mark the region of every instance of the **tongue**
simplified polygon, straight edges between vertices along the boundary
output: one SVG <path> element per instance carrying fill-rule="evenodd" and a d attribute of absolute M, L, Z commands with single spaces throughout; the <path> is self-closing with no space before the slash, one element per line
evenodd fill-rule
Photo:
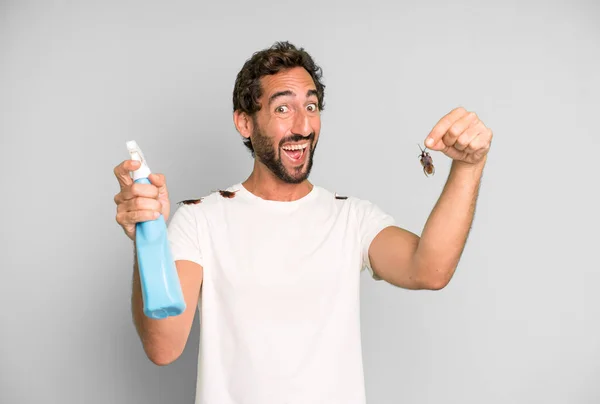
<path fill-rule="evenodd" d="M 302 151 L 300 150 L 290 150 L 285 152 L 292 158 L 295 159 L 299 159 L 301 155 Z"/>

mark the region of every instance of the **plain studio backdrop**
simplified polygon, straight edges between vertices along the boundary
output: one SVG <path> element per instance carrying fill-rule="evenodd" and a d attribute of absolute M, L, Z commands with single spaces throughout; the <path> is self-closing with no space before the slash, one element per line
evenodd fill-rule
<path fill-rule="evenodd" d="M 479 115 L 495 134 L 480 193 L 475 220 L 462 260 L 450 285 L 440 291 L 408 291 L 375 281 L 363 271 L 361 298 L 365 372 L 369 404 L 482 403 L 592 404 L 600 402 L 600 297 L 598 164 L 600 89 L 600 6 L 596 1 L 555 2 L 398 2 L 386 0 L 321 2 L 261 1 L 79 2 L 73 1 L 2 1 L 0 8 L 1 257 L 0 402 L 4 404 L 67 403 L 194 403 L 199 324 L 197 316 L 183 357 L 168 367 L 156 367 L 145 356 L 131 321 L 132 244 L 115 221 L 117 184 L 112 168 L 128 157 L 124 142 L 134 139 L 140 144 L 153 170 L 167 175 L 174 211 L 179 200 L 198 197 L 246 178 L 253 163 L 232 123 L 231 94 L 237 72 L 252 53 L 283 39 L 306 48 L 324 70 L 326 105 L 312 181 L 335 192 L 370 199 L 395 216 L 401 226 L 419 234 L 447 179 L 451 160 L 434 151 L 435 177 L 425 178 L 418 160 L 419 145 L 442 115 L 461 105 Z"/>

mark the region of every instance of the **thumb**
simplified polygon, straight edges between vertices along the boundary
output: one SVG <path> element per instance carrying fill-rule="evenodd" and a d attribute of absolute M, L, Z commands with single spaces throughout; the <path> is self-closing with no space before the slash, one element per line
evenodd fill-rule
<path fill-rule="evenodd" d="M 148 178 L 151 183 L 157 187 L 159 191 L 159 195 L 163 195 L 167 192 L 166 183 L 166 179 L 164 175 L 160 174 L 153 173 L 148 176 Z"/>
<path fill-rule="evenodd" d="M 430 150 L 437 151 L 445 152 L 448 148 L 444 142 L 441 138 L 436 141 L 430 138 L 429 137 L 425 143 L 426 147 L 430 149 Z"/>

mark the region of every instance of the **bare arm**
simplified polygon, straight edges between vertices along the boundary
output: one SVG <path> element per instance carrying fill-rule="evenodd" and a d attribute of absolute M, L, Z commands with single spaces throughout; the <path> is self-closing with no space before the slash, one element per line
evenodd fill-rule
<path fill-rule="evenodd" d="M 135 245 L 136 223 L 154 219 L 161 213 L 167 222 L 170 211 L 170 205 L 165 176 L 161 174 L 151 174 L 149 178 L 152 184 L 134 184 L 128 172 L 139 168 L 139 162 L 131 160 L 126 160 L 114 168 L 114 173 L 120 185 L 120 192 L 115 195 L 114 200 L 117 205 L 116 221 L 124 230 L 128 238 L 134 241 L 134 266 L 132 287 L 131 308 L 134 325 L 143 345 L 145 353 L 152 362 L 158 365 L 167 365 L 177 359 L 184 350 L 192 325 L 201 289 L 203 277 L 203 269 L 201 265 L 190 261 L 179 260 L 175 263 L 187 308 L 181 315 L 158 320 L 147 318 L 143 312 L 143 301 Z"/>
<path fill-rule="evenodd" d="M 397 227 L 389 227 L 380 232 L 371 244 L 369 253 L 374 272 L 384 280 L 394 285 L 409 289 L 429 289 L 436 290 L 445 287 L 454 275 L 465 246 L 472 224 L 483 171 L 492 137 L 491 131 L 484 126 L 474 114 L 458 108 L 440 120 L 430 135 L 434 141 L 432 149 L 442 151 L 453 159 L 452 165 L 448 179 L 441 194 L 424 227 L 421 237 Z"/>
<path fill-rule="evenodd" d="M 474 216 L 477 197 L 484 164 L 476 166 L 464 166 L 459 162 L 454 162 L 447 182 L 438 201 L 425 224 L 421 237 L 398 227 L 389 227 L 380 232 L 371 245 L 369 253 L 374 272 L 384 280 L 396 286 L 411 289 L 440 289 L 447 285 L 455 271 L 465 246 Z"/>
<path fill-rule="evenodd" d="M 133 320 L 145 352 L 149 359 L 154 363 L 162 366 L 167 365 L 178 359 L 185 347 L 190 333 L 196 311 L 202 283 L 203 269 L 199 264 L 189 261 L 175 261 L 187 309 L 180 315 L 163 319 L 149 319 L 143 312 L 143 304 L 137 258 L 134 258 L 135 262 L 133 274 L 132 299 L 131 301 Z"/>
<path fill-rule="evenodd" d="M 479 189 L 485 160 L 477 165 L 470 165 L 457 161 L 453 162 L 449 177 L 441 196 L 428 219 L 422 233 L 420 242 L 415 254 L 414 261 L 418 276 L 426 280 L 433 289 L 443 288 L 451 279 L 457 267 L 468 237 L 474 217 Z"/>

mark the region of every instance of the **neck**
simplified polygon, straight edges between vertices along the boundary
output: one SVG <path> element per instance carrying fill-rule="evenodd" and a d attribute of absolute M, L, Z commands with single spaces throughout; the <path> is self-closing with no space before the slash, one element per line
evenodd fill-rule
<path fill-rule="evenodd" d="M 297 200 L 307 195 L 314 187 L 307 179 L 297 184 L 293 184 L 287 183 L 274 176 L 273 173 L 260 163 L 255 161 L 254 169 L 248 178 L 242 184 L 248 191 L 261 198 L 266 200 L 279 201 L 292 201 Z"/>

